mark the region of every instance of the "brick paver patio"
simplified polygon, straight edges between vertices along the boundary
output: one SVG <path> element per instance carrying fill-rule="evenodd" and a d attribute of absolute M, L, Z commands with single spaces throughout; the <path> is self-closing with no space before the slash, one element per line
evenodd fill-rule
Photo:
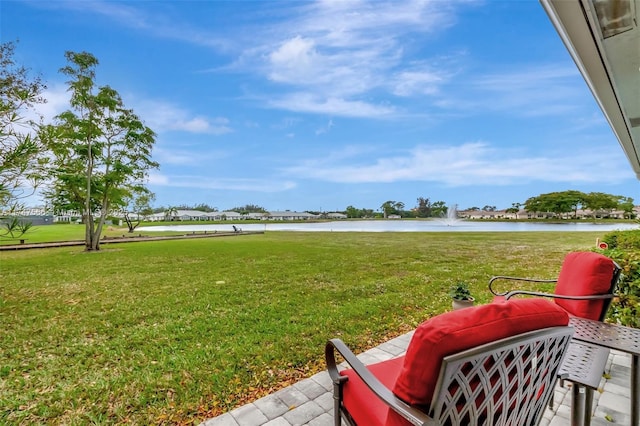
<path fill-rule="evenodd" d="M 326 371 L 303 380 L 293 385 L 222 415 L 205 421 L 199 426 L 303 426 L 333 426 L 333 414 L 332 383 Z M 598 426 L 630 425 L 630 398 L 629 394 L 630 356 L 620 352 L 612 351 L 607 364 L 607 378 L 603 377 L 599 391 L 594 392 L 594 409 L 591 425 Z M 566 382 L 564 386 L 557 386 L 554 398 L 554 407 L 547 410 L 540 426 L 570 426 L 570 406 L 571 400 L 570 383 Z M 357 356 L 366 364 L 374 363 L 396 357 L 404 353 L 412 336 L 411 332 L 384 343 Z"/>

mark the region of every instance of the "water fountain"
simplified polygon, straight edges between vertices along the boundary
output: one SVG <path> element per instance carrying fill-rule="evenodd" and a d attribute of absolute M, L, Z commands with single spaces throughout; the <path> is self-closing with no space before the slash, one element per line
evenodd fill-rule
<path fill-rule="evenodd" d="M 460 222 L 460 220 L 458 216 L 457 204 L 452 204 L 454 205 L 448 206 L 447 210 L 446 215 L 443 214 L 442 218 L 442 222 L 447 226 L 453 226 Z"/>

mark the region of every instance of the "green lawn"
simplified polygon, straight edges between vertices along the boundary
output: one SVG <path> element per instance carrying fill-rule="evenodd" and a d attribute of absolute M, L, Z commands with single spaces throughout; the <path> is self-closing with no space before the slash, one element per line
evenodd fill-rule
<path fill-rule="evenodd" d="M 491 300 L 485 286 L 491 274 L 555 277 L 566 251 L 592 248 L 598 233 L 320 233 L 272 232 L 264 234 L 212 239 L 162 241 L 104 246 L 100 253 L 84 253 L 80 247 L 0 252 L 0 423 L 23 424 L 196 423 L 323 369 L 323 349 L 326 339 L 339 336 L 358 352 L 414 328 L 420 321 L 449 309 L 448 288 L 456 280 L 467 280 L 480 304 Z"/>
<path fill-rule="evenodd" d="M 24 235 L 17 238 L 8 238 L 10 236 L 0 237 L 0 245 L 9 245 L 18 244 L 20 239 L 24 239 L 26 243 L 37 243 L 48 242 L 65 241 L 84 240 L 85 236 L 85 226 L 81 224 L 56 224 L 44 226 L 34 226 Z M 138 236 L 156 236 L 180 234 L 180 232 L 142 232 L 137 230 L 133 233 L 129 233 L 127 228 L 105 225 L 103 229 L 102 235 L 111 238 Z"/>

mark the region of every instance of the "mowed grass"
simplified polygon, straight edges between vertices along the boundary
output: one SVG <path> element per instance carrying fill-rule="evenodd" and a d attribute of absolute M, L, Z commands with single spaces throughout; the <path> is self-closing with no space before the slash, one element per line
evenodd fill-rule
<path fill-rule="evenodd" d="M 194 424 L 324 369 L 323 348 L 328 338 L 340 337 L 358 352 L 409 330 L 427 318 L 451 309 L 447 289 L 456 280 L 468 281 L 479 304 L 491 300 L 485 284 L 495 274 L 554 278 L 567 251 L 592 248 L 598 233 L 326 233 L 269 232 L 263 235 L 243 235 L 209 239 L 162 241 L 106 246 L 99 253 L 84 253 L 80 247 L 0 252 L 0 424 Z"/>
<path fill-rule="evenodd" d="M 27 244 L 34 243 L 51 242 L 84 240 L 85 236 L 85 226 L 82 224 L 54 224 L 43 226 L 35 226 L 28 230 L 28 232 L 22 236 L 15 238 L 11 238 L 8 234 L 0 239 L 0 245 L 12 245 L 19 244 L 20 240 L 24 239 Z M 180 233 L 171 231 L 165 232 L 146 232 L 137 230 L 133 233 L 128 233 L 128 228 L 109 225 L 105 225 L 102 231 L 102 237 L 117 238 L 137 236 L 150 236 L 173 235 Z M 148 226 L 148 224 L 143 225 Z"/>

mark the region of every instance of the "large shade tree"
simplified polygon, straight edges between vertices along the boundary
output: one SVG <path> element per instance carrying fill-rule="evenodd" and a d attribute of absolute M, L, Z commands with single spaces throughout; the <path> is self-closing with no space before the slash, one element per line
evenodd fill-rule
<path fill-rule="evenodd" d="M 45 102 L 42 93 L 46 87 L 39 77 L 31 77 L 27 68 L 17 63 L 14 58 L 16 43 L 0 43 L 0 218 L 3 225 L 0 236 L 15 237 L 23 234 L 29 228 L 29 224 L 21 222 L 14 213 L 22 208 L 22 199 L 32 194 L 43 176 L 43 168 L 46 164 L 46 157 L 42 155 L 44 149 L 37 136 L 38 121 L 34 106 Z"/>
<path fill-rule="evenodd" d="M 423 197 L 417 197 L 416 217 L 422 218 L 426 218 L 431 216 L 432 210 L 432 204 L 429 198 Z"/>
<path fill-rule="evenodd" d="M 625 218 L 635 218 L 634 207 L 635 207 L 633 198 L 629 197 L 622 196 L 618 196 L 618 208 L 624 211 Z"/>
<path fill-rule="evenodd" d="M 392 214 L 401 214 L 401 213 L 405 206 L 404 202 L 392 201 L 391 200 L 383 203 L 380 208 L 383 213 L 383 217 L 386 218 Z"/>
<path fill-rule="evenodd" d="M 584 202 L 585 207 L 591 210 L 594 218 L 598 215 L 605 215 L 618 207 L 621 200 L 621 197 L 600 192 L 591 192 L 585 195 Z"/>
<path fill-rule="evenodd" d="M 435 201 L 431 206 L 431 213 L 433 217 L 437 217 L 438 218 L 447 216 L 447 212 L 448 210 L 445 202 L 443 201 Z"/>
<path fill-rule="evenodd" d="M 581 208 L 591 210 L 593 217 L 599 216 L 605 216 L 611 213 L 615 209 L 622 209 L 627 217 L 633 217 L 633 198 L 620 196 L 599 192 L 584 193 L 576 190 L 567 190 L 569 191 L 555 192 L 544 194 L 529 198 L 524 205 L 525 209 L 530 212 L 552 212 L 560 216 L 573 212 L 573 217 L 577 217 L 577 211 Z"/>
<path fill-rule="evenodd" d="M 535 197 L 531 197 L 525 201 L 524 206 L 525 210 L 529 212 L 546 213 L 554 213 L 559 216 L 566 215 L 570 213 L 575 217 L 580 206 L 584 205 L 587 195 L 579 191 L 569 190 L 568 191 L 556 192 L 541 194 Z"/>
<path fill-rule="evenodd" d="M 66 52 L 67 65 L 60 71 L 69 78 L 68 84 L 71 95 L 70 109 L 57 116 L 55 123 L 43 129 L 43 139 L 47 141 L 53 156 L 52 185 L 47 194 L 55 207 L 80 211 L 85 225 L 85 247 L 86 251 L 99 250 L 100 237 L 106 217 L 111 211 L 124 208 L 136 194 L 148 193 L 145 187 L 149 170 L 159 167 L 150 157 L 156 136 L 131 109 L 126 109 L 117 91 L 108 86 L 97 87 L 95 80 L 95 70 L 99 62 L 92 54 L 85 52 Z"/>

